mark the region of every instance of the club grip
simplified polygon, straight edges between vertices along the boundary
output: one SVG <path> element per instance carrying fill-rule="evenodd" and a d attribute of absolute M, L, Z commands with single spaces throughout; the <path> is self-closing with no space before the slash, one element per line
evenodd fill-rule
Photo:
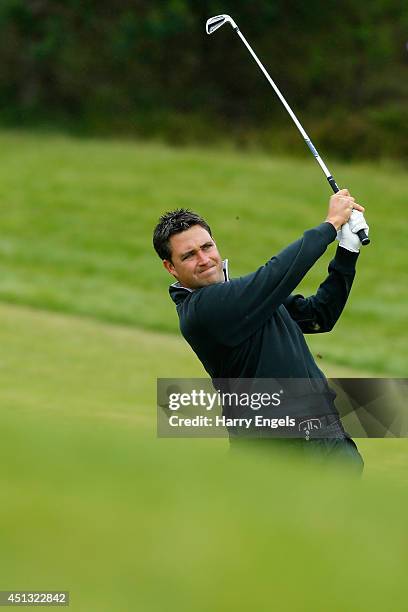
<path fill-rule="evenodd" d="M 362 229 L 357 232 L 357 234 L 362 244 L 363 245 L 365 246 L 369 244 L 370 242 L 370 240 L 365 231 L 365 230 Z"/>
<path fill-rule="evenodd" d="M 362 245 L 365 246 L 369 244 L 370 243 L 370 239 L 369 239 L 367 234 L 366 234 L 365 230 L 361 229 L 363 230 L 358 231 L 357 234 L 359 238 Z M 336 193 L 340 190 L 335 180 L 332 176 L 328 176 L 327 179 L 334 193 Z"/>

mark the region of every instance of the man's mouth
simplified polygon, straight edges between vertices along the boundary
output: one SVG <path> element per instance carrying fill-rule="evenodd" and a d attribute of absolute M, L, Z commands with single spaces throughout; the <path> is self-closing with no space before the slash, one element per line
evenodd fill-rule
<path fill-rule="evenodd" d="M 214 270 L 215 268 L 215 266 L 209 266 L 211 267 L 207 268 L 204 270 L 199 271 L 200 276 L 201 275 L 205 275 L 210 272 Z"/>

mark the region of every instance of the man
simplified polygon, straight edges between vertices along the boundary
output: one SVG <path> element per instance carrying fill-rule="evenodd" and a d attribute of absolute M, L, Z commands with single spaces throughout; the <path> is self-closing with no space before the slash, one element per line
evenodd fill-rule
<path fill-rule="evenodd" d="M 304 339 L 303 333 L 321 333 L 331 330 L 341 314 L 352 286 L 360 245 L 356 231 L 362 227 L 364 208 L 356 202 L 347 190 L 343 189 L 331 197 L 326 220 L 321 224 L 304 232 L 303 237 L 287 247 L 252 274 L 231 280 L 228 275 L 227 261 L 223 262 L 207 223 L 195 213 L 182 209 L 164 214 L 154 230 L 153 244 L 166 269 L 178 281 L 170 287 L 170 294 L 177 307 L 181 332 L 196 354 L 212 379 L 292 379 L 309 381 L 312 393 L 303 397 L 296 416 L 306 418 L 319 416 L 320 431 L 318 439 L 293 441 L 305 447 L 313 448 L 326 455 L 341 456 L 361 468 L 362 461 L 355 445 L 342 428 L 334 402 L 335 394 L 329 388 Z M 308 298 L 292 293 L 305 275 L 337 236 L 340 243 L 328 270 L 329 274 L 314 296 Z M 358 226 L 349 219 L 354 208 L 360 218 Z M 237 431 L 230 430 L 230 440 L 236 443 Z"/>

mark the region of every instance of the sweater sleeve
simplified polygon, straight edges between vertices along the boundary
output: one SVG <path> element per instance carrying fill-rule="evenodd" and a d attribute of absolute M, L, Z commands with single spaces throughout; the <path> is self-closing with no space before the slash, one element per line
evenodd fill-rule
<path fill-rule="evenodd" d="M 334 259 L 330 263 L 328 269 L 328 275 L 317 291 L 315 295 L 305 298 L 301 295 L 291 295 L 284 302 L 285 307 L 304 333 L 320 333 L 330 331 L 334 326 L 343 310 L 351 290 L 355 274 L 355 269 L 358 253 L 352 253 L 339 246 Z"/>
<path fill-rule="evenodd" d="M 287 247 L 252 274 L 223 283 L 211 285 L 194 292 L 195 321 L 202 331 L 203 327 L 217 341 L 228 346 L 234 346 L 242 342 L 263 326 L 265 322 L 293 291 L 308 271 L 325 251 L 327 247 L 336 237 L 336 231 L 332 224 L 325 222 L 315 228 L 305 231 L 304 236 Z"/>

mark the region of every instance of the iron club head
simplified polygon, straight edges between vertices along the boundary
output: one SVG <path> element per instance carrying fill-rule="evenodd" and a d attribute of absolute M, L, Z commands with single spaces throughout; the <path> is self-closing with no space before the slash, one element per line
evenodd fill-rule
<path fill-rule="evenodd" d="M 207 34 L 212 34 L 216 30 L 221 27 L 226 23 L 230 23 L 233 28 L 237 30 L 238 26 L 230 16 L 225 14 L 221 14 L 208 19 L 206 23 L 206 30 Z"/>

